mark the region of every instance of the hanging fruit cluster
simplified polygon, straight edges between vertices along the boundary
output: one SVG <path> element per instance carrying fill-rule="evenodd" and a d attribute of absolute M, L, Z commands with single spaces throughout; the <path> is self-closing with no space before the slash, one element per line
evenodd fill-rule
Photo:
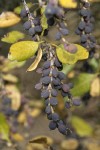
<path fill-rule="evenodd" d="M 25 41 L 16 43 L 11 46 L 10 51 L 9 58 L 12 60 L 22 61 L 32 57 L 34 55 L 35 59 L 31 66 L 29 67 L 27 71 L 32 71 L 36 69 L 40 61 L 43 59 L 44 63 L 42 67 L 37 69 L 36 72 L 40 74 L 41 74 L 41 78 L 39 82 L 35 86 L 36 89 L 41 90 L 41 98 L 43 98 L 46 106 L 45 111 L 47 115 L 47 118 L 50 120 L 49 127 L 52 131 L 53 130 L 57 128 L 59 132 L 67 136 L 67 132 L 71 130 L 68 127 L 60 117 L 57 113 L 55 107 L 57 106 L 58 102 L 57 98 L 58 94 L 58 92 L 60 92 L 65 101 L 65 108 L 69 108 L 73 105 L 78 106 L 80 105 L 80 101 L 74 100 L 72 96 L 70 91 L 72 87 L 74 86 L 70 83 L 65 84 L 64 81 L 66 79 L 66 75 L 62 72 L 63 66 L 63 64 L 73 64 L 80 60 L 87 59 L 89 54 L 88 51 L 89 48 L 89 51 L 94 48 L 95 48 L 96 44 L 95 38 L 91 35 L 91 33 L 93 29 L 93 23 L 92 25 L 93 18 L 91 14 L 89 1 L 85 0 L 81 0 L 81 6 L 79 14 L 80 14 L 81 18 L 81 20 L 76 31 L 77 34 L 80 35 L 80 39 L 81 41 L 80 45 L 68 42 L 65 37 L 69 34 L 69 32 L 67 24 L 66 15 L 68 11 L 67 7 L 70 8 L 74 8 L 78 7 L 76 1 L 68 0 L 39 0 L 35 5 L 35 1 L 33 6 L 37 5 L 36 6 L 31 14 L 30 10 L 27 5 L 25 0 L 23 0 L 23 3 L 24 7 L 21 12 L 21 17 L 26 21 L 23 26 L 24 28 L 32 38 L 33 41 Z M 58 32 L 54 33 L 55 41 L 59 41 L 59 46 L 54 43 L 47 40 L 47 36 L 51 30 L 52 27 L 56 27 L 57 31 Z M 17 48 L 17 53 L 16 51 Z"/>

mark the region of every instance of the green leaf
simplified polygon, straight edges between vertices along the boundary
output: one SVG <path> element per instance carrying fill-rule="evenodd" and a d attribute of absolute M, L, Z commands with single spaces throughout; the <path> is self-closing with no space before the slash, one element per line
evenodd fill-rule
<path fill-rule="evenodd" d="M 18 31 L 13 31 L 11 32 L 10 32 L 5 36 L 1 39 L 1 41 L 9 43 L 14 43 L 21 39 L 23 39 L 25 36 L 26 35 Z"/>
<path fill-rule="evenodd" d="M 87 136 L 91 136 L 93 133 L 93 129 L 86 121 L 81 118 L 76 116 L 72 116 L 71 119 L 71 123 L 77 134 L 82 137 Z"/>
<path fill-rule="evenodd" d="M 98 61 L 97 62 L 96 58 L 93 58 L 89 60 L 89 64 L 93 67 L 94 70 L 98 72 L 99 70 L 98 71 L 99 68 L 100 60 Z"/>
<path fill-rule="evenodd" d="M 71 93 L 74 95 L 72 96 L 82 96 L 90 90 L 91 81 L 92 81 L 95 76 L 95 74 L 82 73 L 76 77 L 72 80 L 72 82 L 74 85 L 75 86 L 71 89 Z"/>
<path fill-rule="evenodd" d="M 10 51 L 8 55 L 8 58 L 11 60 L 23 61 L 28 59 L 32 57 L 33 55 L 34 57 L 34 55 L 38 49 L 38 47 L 41 42 L 26 41 L 21 41 L 23 42 L 18 42 L 14 44 L 10 47 Z"/>
<path fill-rule="evenodd" d="M 9 136 L 10 129 L 5 117 L 1 112 L 0 114 L 0 133 L 1 135 L 3 140 L 5 140 L 10 141 Z"/>
<path fill-rule="evenodd" d="M 74 64 L 79 60 L 87 59 L 89 54 L 87 50 L 83 47 L 77 44 L 73 44 L 77 49 L 78 50 L 74 53 L 69 52 L 65 49 L 63 45 L 60 45 L 60 46 L 56 48 L 56 51 L 58 58 L 62 63 L 67 64 Z"/>
<path fill-rule="evenodd" d="M 42 17 L 41 18 L 41 25 L 43 29 L 42 36 L 44 32 L 44 30 L 48 28 L 47 19 L 44 12 L 45 10 L 44 6 L 41 10 Z"/>
<path fill-rule="evenodd" d="M 74 66 L 75 67 L 74 63 L 73 65 L 63 64 L 63 68 L 62 72 L 67 75 L 72 69 L 73 71 Z"/>

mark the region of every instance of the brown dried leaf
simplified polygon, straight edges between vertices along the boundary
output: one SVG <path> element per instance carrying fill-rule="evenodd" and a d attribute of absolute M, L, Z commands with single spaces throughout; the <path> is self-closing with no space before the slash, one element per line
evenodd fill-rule
<path fill-rule="evenodd" d="M 35 138 L 34 138 L 29 141 L 29 143 L 31 143 L 35 144 L 33 143 L 37 144 L 41 144 L 45 147 L 44 148 L 48 147 L 47 148 L 51 145 L 53 144 L 53 140 L 49 137 L 45 136 L 39 136 Z"/>
<path fill-rule="evenodd" d="M 46 149 L 45 149 L 43 145 L 34 143 L 34 144 L 29 143 L 27 146 L 27 149 L 25 150 L 48 150 Z"/>
<path fill-rule="evenodd" d="M 38 65 L 41 60 L 42 56 L 42 49 L 39 49 L 38 53 L 35 60 L 27 70 L 28 71 L 32 71 L 36 69 Z"/>
<path fill-rule="evenodd" d="M 12 26 L 20 22 L 21 19 L 15 14 L 13 12 L 7 11 L 9 12 L 3 12 L 0 16 L 0 28 L 4 28 L 7 27 Z"/>

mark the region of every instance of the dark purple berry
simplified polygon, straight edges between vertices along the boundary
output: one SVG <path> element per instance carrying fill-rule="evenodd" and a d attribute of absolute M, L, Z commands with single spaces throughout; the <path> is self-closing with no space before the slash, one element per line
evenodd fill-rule
<path fill-rule="evenodd" d="M 47 99 L 49 96 L 49 91 L 47 90 L 43 90 L 41 93 L 41 98 L 43 98 Z"/>
<path fill-rule="evenodd" d="M 81 34 L 81 42 L 84 42 L 82 43 L 87 42 L 88 38 L 87 35 L 83 34 L 82 36 Z"/>
<path fill-rule="evenodd" d="M 49 123 L 49 127 L 51 130 L 55 130 L 57 126 L 56 122 L 52 121 Z"/>
<path fill-rule="evenodd" d="M 53 113 L 52 116 L 52 120 L 54 121 L 58 121 L 59 119 L 59 115 L 57 113 Z"/>
<path fill-rule="evenodd" d="M 47 118 L 50 120 L 52 120 L 52 114 L 47 114 Z"/>
<path fill-rule="evenodd" d="M 60 32 L 57 32 L 55 36 L 56 41 L 57 40 L 60 40 L 62 36 Z"/>
<path fill-rule="evenodd" d="M 48 69 L 50 66 L 51 62 L 49 60 L 47 61 L 43 64 L 43 69 Z"/>
<path fill-rule="evenodd" d="M 85 23 L 84 21 L 81 21 L 79 24 L 78 28 L 81 30 L 83 30 L 84 29 L 86 24 Z"/>
<path fill-rule="evenodd" d="M 84 17 L 90 16 L 90 11 L 86 9 L 82 8 L 84 9 L 81 9 L 80 14 Z"/>
<path fill-rule="evenodd" d="M 23 26 L 25 30 L 29 30 L 31 27 L 31 21 L 26 21 Z"/>
<path fill-rule="evenodd" d="M 59 78 L 53 78 L 52 82 L 54 86 L 59 86 L 61 83 Z"/>
<path fill-rule="evenodd" d="M 35 33 L 34 27 L 31 27 L 29 30 L 29 35 L 34 36 L 36 32 Z"/>
<path fill-rule="evenodd" d="M 63 72 L 59 72 L 58 75 L 58 76 L 60 80 L 64 80 L 66 76 L 65 75 Z"/>
<path fill-rule="evenodd" d="M 48 76 L 44 77 L 41 79 L 41 81 L 42 83 L 47 85 L 51 82 L 51 78 Z"/>
<path fill-rule="evenodd" d="M 39 18 L 35 18 L 33 21 L 33 24 L 36 26 L 40 24 L 40 22 Z"/>
<path fill-rule="evenodd" d="M 58 127 L 59 132 L 65 135 L 66 133 L 66 126 L 62 124 L 59 124 Z"/>
<path fill-rule="evenodd" d="M 65 102 L 65 106 L 67 109 L 71 108 L 71 106 L 70 102 Z"/>
<path fill-rule="evenodd" d="M 57 99 L 55 97 L 51 97 L 50 99 L 50 103 L 52 106 L 56 106 L 58 103 Z"/>
<path fill-rule="evenodd" d="M 48 105 L 45 110 L 46 114 L 50 114 L 51 112 L 51 107 L 52 106 Z"/>
<path fill-rule="evenodd" d="M 42 32 L 42 27 L 40 26 L 35 26 L 34 28 L 35 32 L 39 33 Z"/>
<path fill-rule="evenodd" d="M 58 76 L 58 72 L 57 69 L 54 68 L 52 71 L 52 75 L 53 77 L 57 77 Z"/>
<path fill-rule="evenodd" d="M 78 106 L 80 106 L 81 103 L 82 102 L 76 99 L 74 100 L 73 101 L 73 105 Z"/>
<path fill-rule="evenodd" d="M 61 95 L 64 97 L 68 96 L 68 93 L 63 91 L 61 91 Z"/>
<path fill-rule="evenodd" d="M 62 88 L 64 92 L 69 92 L 70 88 L 69 88 L 68 84 L 64 84 L 63 83 Z"/>
<path fill-rule="evenodd" d="M 53 89 L 51 90 L 51 94 L 53 97 L 57 97 L 58 93 L 57 90 Z"/>
<path fill-rule="evenodd" d="M 75 32 L 77 35 L 81 35 L 81 30 L 80 30 L 77 28 Z"/>
<path fill-rule="evenodd" d="M 85 33 L 88 34 L 92 32 L 92 28 L 88 26 L 86 26 L 85 29 Z"/>
<path fill-rule="evenodd" d="M 43 70 L 43 76 L 49 76 L 50 73 L 50 69 L 47 69 Z"/>
<path fill-rule="evenodd" d="M 65 36 L 69 34 L 69 33 L 68 29 L 62 29 L 61 27 L 61 33 Z"/>
<path fill-rule="evenodd" d="M 55 22 L 54 18 L 50 18 L 47 20 L 47 24 L 50 26 L 53 26 Z"/>
<path fill-rule="evenodd" d="M 42 84 L 41 83 L 37 83 L 35 86 L 36 89 L 39 90 L 42 88 Z"/>
<path fill-rule="evenodd" d="M 20 15 L 22 17 L 27 17 L 28 13 L 27 13 L 26 9 L 22 9 Z"/>
<path fill-rule="evenodd" d="M 63 64 L 57 59 L 59 58 L 55 58 L 55 62 L 54 62 L 56 67 L 59 67 Z"/>

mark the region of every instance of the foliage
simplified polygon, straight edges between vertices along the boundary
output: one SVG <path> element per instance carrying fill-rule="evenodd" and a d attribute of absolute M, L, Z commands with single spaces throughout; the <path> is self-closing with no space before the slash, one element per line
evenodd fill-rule
<path fill-rule="evenodd" d="M 4 28 L 7 27 L 12 26 L 20 22 L 21 19 L 15 14 L 12 12 L 3 12 L 0 16 L 0 28 Z"/>
<path fill-rule="evenodd" d="M 74 138 L 62 140 L 59 144 L 61 150 L 68 149 L 76 149 L 81 146 L 86 149 L 91 150 L 91 144 L 88 140 L 90 136 L 92 141 L 95 137 L 99 140 L 98 117 L 100 89 L 99 82 L 100 82 L 99 75 L 99 64 L 98 53 L 96 50 L 96 55 L 91 59 L 89 55 L 96 49 L 97 45 L 95 39 L 92 35 L 90 30 L 86 34 L 86 28 L 94 25 L 85 22 L 91 22 L 92 16 L 89 16 L 90 6 L 88 2 L 81 1 L 80 14 L 80 22 L 76 31 L 80 37 L 80 42 L 72 42 L 68 35 L 70 33 L 68 29 L 69 27 L 67 18 L 70 13 L 68 10 L 77 11 L 78 2 L 70 0 L 59 0 L 58 4 L 54 1 L 50 0 L 50 2 L 45 1 L 42 3 L 36 0 L 34 3 L 27 3 L 24 1 L 24 9 L 22 4 L 14 8 L 12 12 L 8 10 L 0 15 L 0 28 L 1 28 L 8 32 L 0 39 L 4 44 L 9 43 L 10 48 L 8 57 L 11 61 L 0 56 L 0 118 L 0 138 L 8 142 L 12 139 L 12 143 L 23 142 L 32 135 L 37 135 L 37 133 L 47 132 L 48 136 L 41 135 L 33 137 L 25 147 L 27 150 L 36 149 L 53 149 L 53 141 L 56 135 L 57 140 L 62 137 L 58 132 L 54 131 L 50 134 L 46 127 L 48 123 L 46 119 L 44 119 L 44 107 L 46 107 L 45 111 L 49 120 L 49 128 L 53 130 L 57 128 L 59 132 L 68 137 L 70 132 Z M 32 71 L 34 70 L 41 75 L 41 78 L 34 88 L 41 90 L 41 98 L 45 102 L 35 99 L 30 99 L 30 88 L 27 82 L 32 82 L 32 77 L 24 81 L 27 85 L 29 89 L 25 94 L 22 90 L 21 83 L 18 75 L 25 71 L 20 72 L 19 68 L 23 66 L 27 60 L 32 58 L 34 59 L 32 64 L 28 67 L 27 71 Z M 19 30 L 20 26 L 19 25 L 21 19 L 25 22 L 23 26 L 24 30 L 31 36 L 31 39 Z M 79 106 L 80 104 L 79 97 L 83 102 L 80 108 L 71 107 L 72 105 Z M 65 117 L 67 116 L 73 132 L 71 131 Z M 99 147 L 97 143 L 93 142 L 93 146 L 95 150 Z M 36 117 L 40 117 L 41 123 L 37 123 Z M 49 39 L 49 33 L 51 33 L 54 40 Z M 68 80 L 73 83 L 66 83 L 65 78 L 66 76 Z M 84 143 L 82 139 L 79 137 L 84 137 L 85 142 L 88 141 L 88 144 Z M 39 77 L 34 74 L 33 81 Z M 86 13 L 81 12 L 85 8 Z M 66 108 L 71 110 L 67 113 Z M 35 90 L 32 90 L 34 97 Z M 51 138 L 53 132 L 54 134 L 53 138 Z M 78 135 L 79 140 L 75 138 Z M 18 29 L 16 26 L 13 25 L 18 25 Z M 74 20 L 74 17 L 70 19 Z M 51 32 L 53 28 L 54 32 Z M 20 41 L 24 39 L 26 41 Z M 42 126 L 42 120 L 44 124 Z M 80 144 L 80 138 L 82 143 Z M 64 121 L 61 120 L 61 116 L 62 118 Z M 19 16 L 21 12 L 21 17 Z M 86 23 L 84 28 L 84 23 Z M 41 67 L 37 69 L 38 66 Z M 91 126 L 91 122 L 93 122 Z"/>
<path fill-rule="evenodd" d="M 7 140 L 9 142 L 10 141 L 9 136 L 10 129 L 5 117 L 1 112 L 0 115 L 0 133 L 2 137 L 3 140 Z"/>
<path fill-rule="evenodd" d="M 21 41 L 23 42 L 19 42 L 12 45 L 10 49 L 9 56 L 8 56 L 10 60 L 24 61 L 32 57 L 33 55 L 34 57 L 34 55 L 38 49 L 39 43 L 39 42 L 25 41 Z"/>
<path fill-rule="evenodd" d="M 73 45 L 76 46 L 77 51 L 73 53 L 67 51 L 67 48 L 66 51 L 62 45 L 61 45 L 56 49 L 57 55 L 60 61 L 65 64 L 70 64 L 71 65 L 75 63 L 79 60 L 86 59 L 88 58 L 88 54 L 87 50 L 83 47 L 77 44 Z"/>
<path fill-rule="evenodd" d="M 90 90 L 90 85 L 92 81 L 95 76 L 95 74 L 93 74 L 81 73 L 80 75 L 76 77 L 73 81 L 74 84 L 78 86 L 76 86 L 70 91 L 72 92 L 74 96 L 82 96 Z"/>
<path fill-rule="evenodd" d="M 71 121 L 71 123 L 74 129 L 76 130 L 77 134 L 81 136 L 82 137 L 87 136 L 91 136 L 93 134 L 93 130 L 91 126 L 81 118 L 80 118 L 76 116 L 72 116 Z"/>
<path fill-rule="evenodd" d="M 25 36 L 24 34 L 18 31 L 13 31 L 8 33 L 7 34 L 7 35 L 2 38 L 1 41 L 9 43 L 14 43 L 18 41 L 19 40 L 23 39 Z"/>

